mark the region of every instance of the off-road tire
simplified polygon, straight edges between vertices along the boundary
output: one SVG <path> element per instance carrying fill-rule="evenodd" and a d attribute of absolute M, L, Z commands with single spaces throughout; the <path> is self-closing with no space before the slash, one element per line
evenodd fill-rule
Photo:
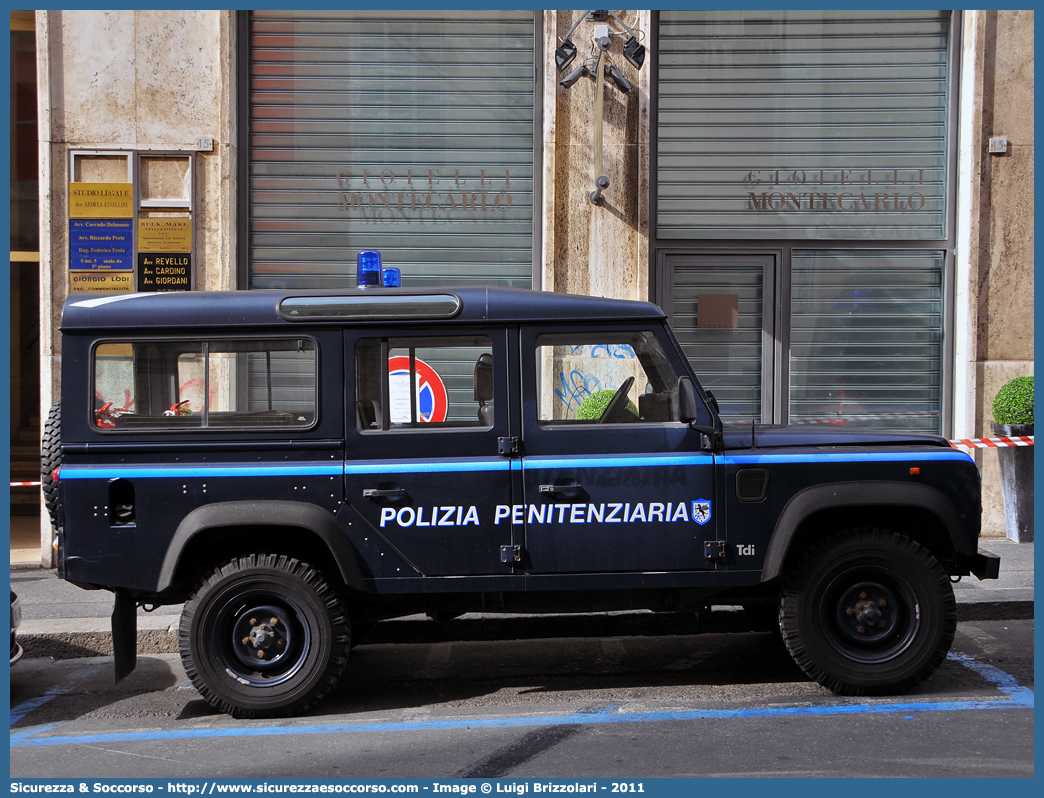
<path fill-rule="evenodd" d="M 800 559 L 785 580 L 782 592 L 780 623 L 784 641 L 795 662 L 814 680 L 840 695 L 879 695 L 903 693 L 928 678 L 945 659 L 956 630 L 956 603 L 948 575 L 932 554 L 917 542 L 892 530 L 856 529 L 834 535 L 818 543 Z"/>
<path fill-rule="evenodd" d="M 60 439 L 61 423 L 61 402 L 59 399 L 50 409 L 43 429 L 41 441 L 41 482 L 44 505 L 48 513 L 52 526 L 58 526 L 58 485 L 54 477 L 54 470 L 60 467 L 62 460 Z"/>
<path fill-rule="evenodd" d="M 342 599 L 315 567 L 282 554 L 250 554 L 233 558 L 213 570 L 200 583 L 184 607 L 179 628 L 179 651 L 187 674 L 199 693 L 217 709 L 238 718 L 287 717 L 307 711 L 325 697 L 341 678 L 347 662 L 351 629 Z"/>

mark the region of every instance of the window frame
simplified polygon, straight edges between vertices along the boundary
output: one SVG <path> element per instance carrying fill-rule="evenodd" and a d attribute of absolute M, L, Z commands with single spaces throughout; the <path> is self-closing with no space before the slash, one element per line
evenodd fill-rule
<path fill-rule="evenodd" d="M 775 322 L 771 329 L 765 328 L 772 341 L 772 375 L 764 374 L 762 388 L 763 404 L 763 423 L 785 424 L 789 422 L 792 258 L 793 250 L 924 250 L 943 252 L 942 297 L 942 345 L 940 374 L 940 429 L 942 435 L 953 437 L 955 327 L 955 271 L 957 239 L 959 102 L 962 48 L 963 16 L 960 11 L 950 11 L 947 48 L 947 91 L 945 164 L 948 186 L 944 219 L 945 236 L 937 239 L 888 240 L 842 239 L 702 239 L 659 238 L 657 229 L 659 180 L 659 93 L 658 89 L 660 12 L 654 9 L 651 13 L 649 56 L 650 60 L 650 135 L 649 220 L 648 252 L 650 300 L 663 308 L 672 324 L 676 321 L 673 307 L 671 259 L 678 256 L 719 254 L 766 255 L 774 257 Z"/>
<path fill-rule="evenodd" d="M 87 404 L 87 426 L 97 434 L 106 435 L 123 435 L 182 434 L 186 432 L 198 432 L 211 436 L 232 434 L 266 432 L 279 434 L 289 432 L 297 434 L 315 429 L 320 424 L 321 370 L 321 350 L 318 340 L 310 334 L 253 336 L 227 335 L 219 331 L 213 336 L 157 337 L 108 337 L 95 339 L 91 344 L 89 360 L 89 383 L 90 398 Z M 198 426 L 181 425 L 177 426 L 142 426 L 127 428 L 107 428 L 97 426 L 94 414 L 94 395 L 97 385 L 97 349 L 106 345 L 126 345 L 135 346 L 152 344 L 198 346 L 198 350 L 184 349 L 172 362 L 176 370 L 178 361 L 182 355 L 197 352 L 203 356 L 204 392 L 209 378 L 209 354 L 208 343 L 232 344 L 239 342 L 262 345 L 265 341 L 303 341 L 311 342 L 314 362 L 313 409 L 311 420 L 307 424 L 214 426 L 202 424 L 204 414 L 200 412 L 201 422 Z"/>
<path fill-rule="evenodd" d="M 470 432 L 475 433 L 487 433 L 498 426 L 498 415 L 495 411 L 491 424 L 473 423 L 412 421 L 393 424 L 391 420 L 391 384 L 388 366 L 392 351 L 402 349 L 421 349 L 454 348 L 438 343 L 444 341 L 462 341 L 466 339 L 485 339 L 486 344 L 458 343 L 455 348 L 477 348 L 487 349 L 493 361 L 492 389 L 495 397 L 489 401 L 496 406 L 498 359 L 495 355 L 496 349 L 496 339 L 488 331 L 465 334 L 458 331 L 446 331 L 440 334 L 420 333 L 399 330 L 393 333 L 372 335 L 363 332 L 353 339 L 350 350 L 345 349 L 352 362 L 352 377 L 351 391 L 352 407 L 357 407 L 360 401 L 360 369 L 359 350 L 361 345 L 370 342 L 377 342 L 381 385 L 380 404 L 382 408 L 382 426 L 376 429 L 360 427 L 354 413 L 348 414 L 349 424 L 356 433 L 365 437 L 402 434 Z M 411 385 L 411 416 L 415 416 L 417 408 L 414 404 L 416 394 Z M 403 344 L 409 341 L 425 341 L 423 345 L 410 347 Z"/>
<path fill-rule="evenodd" d="M 676 392 L 682 376 L 688 376 L 679 370 L 671 359 L 654 329 L 648 328 L 627 330 L 613 329 L 602 330 L 589 328 L 559 332 L 538 332 L 534 337 L 534 384 L 537 394 L 536 412 L 534 419 L 538 428 L 546 430 L 568 430 L 593 428 L 602 429 L 622 427 L 643 428 L 688 426 L 682 419 L 661 421 L 644 421 L 639 417 L 634 421 L 603 421 L 599 419 L 570 419 L 542 418 L 540 407 L 540 392 L 546 388 L 541 385 L 541 364 L 543 360 L 542 349 L 552 349 L 559 346 L 607 346 L 617 344 L 612 338 L 632 338 L 646 332 L 659 349 L 659 354 L 673 373 Z M 658 372 L 651 374 L 632 343 L 626 343 L 634 352 L 634 358 L 638 363 L 647 381 L 651 382 L 654 375 L 658 379 L 663 375 Z M 567 339 L 573 343 L 556 341 L 542 344 L 541 339 L 560 339 Z M 640 402 L 642 392 L 637 390 L 637 381 L 631 386 Z M 577 342 L 578 338 L 598 339 L 598 343 Z"/>

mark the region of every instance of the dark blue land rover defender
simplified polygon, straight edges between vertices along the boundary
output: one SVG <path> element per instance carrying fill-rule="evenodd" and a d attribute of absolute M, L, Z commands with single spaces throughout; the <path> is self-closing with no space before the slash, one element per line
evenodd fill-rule
<path fill-rule="evenodd" d="M 689 612 L 717 603 L 770 610 L 795 660 L 810 677 L 841 694 L 902 692 L 929 676 L 944 658 L 955 633 L 956 613 L 951 577 L 996 578 L 999 561 L 979 551 L 980 477 L 971 459 L 936 436 L 751 426 L 724 429 L 714 400 L 690 368 L 662 312 L 652 304 L 517 290 L 364 288 L 333 294 L 269 291 L 80 296 L 66 302 L 62 320 L 62 399 L 46 425 L 44 460 L 45 497 L 56 526 L 59 575 L 75 584 L 114 591 L 113 634 L 117 679 L 135 667 L 136 607 L 185 602 L 178 640 L 187 672 L 200 693 L 219 710 L 243 717 L 291 715 L 309 709 L 339 683 L 354 633 L 381 619 L 423 612 L 449 617 L 469 611 L 566 612 L 636 608 Z"/>

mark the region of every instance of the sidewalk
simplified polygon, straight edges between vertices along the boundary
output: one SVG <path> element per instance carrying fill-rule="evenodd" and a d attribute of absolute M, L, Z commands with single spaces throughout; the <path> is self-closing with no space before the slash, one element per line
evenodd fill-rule
<path fill-rule="evenodd" d="M 12 569 L 33 568 L 39 568 L 41 563 L 41 542 L 40 519 L 38 515 L 10 516 L 10 560 Z"/>
<path fill-rule="evenodd" d="M 735 607 L 717 607 L 699 617 L 650 612 L 596 613 L 584 615 L 521 616 L 491 613 L 469 614 L 440 625 L 421 615 L 379 623 L 368 639 L 369 643 L 434 642 L 453 640 L 618 635 L 679 634 L 713 631 L 748 631 L 746 616 Z M 110 617 L 113 603 L 111 592 L 86 591 L 57 578 L 54 571 L 38 567 L 39 549 L 17 549 L 12 529 L 11 586 L 18 594 L 24 619 L 17 635 L 28 657 L 51 657 L 63 659 L 111 654 Z M 980 540 L 981 547 L 1001 557 L 1000 579 L 983 581 L 967 576 L 954 586 L 960 621 L 1033 618 L 1034 572 L 1034 544 L 1017 544 L 1004 539 Z M 138 651 L 142 654 L 177 653 L 177 629 L 181 605 L 164 606 L 151 613 L 138 611 Z M 29 551 L 21 563 L 15 563 L 16 552 Z"/>

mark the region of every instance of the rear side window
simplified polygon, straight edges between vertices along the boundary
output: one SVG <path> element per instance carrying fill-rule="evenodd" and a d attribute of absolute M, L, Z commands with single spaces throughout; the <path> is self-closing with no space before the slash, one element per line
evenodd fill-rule
<path fill-rule="evenodd" d="M 92 426 L 100 430 L 153 429 L 225 429 L 312 426 L 316 417 L 317 385 L 316 347 L 311 339 L 109 342 L 96 345 L 93 357 L 93 381 Z"/>
<path fill-rule="evenodd" d="M 397 429 L 419 429 L 492 427 L 494 418 L 493 397 L 494 359 L 490 337 L 474 335 L 470 336 L 360 339 L 356 346 L 356 425 L 360 431 L 385 431 Z"/>

